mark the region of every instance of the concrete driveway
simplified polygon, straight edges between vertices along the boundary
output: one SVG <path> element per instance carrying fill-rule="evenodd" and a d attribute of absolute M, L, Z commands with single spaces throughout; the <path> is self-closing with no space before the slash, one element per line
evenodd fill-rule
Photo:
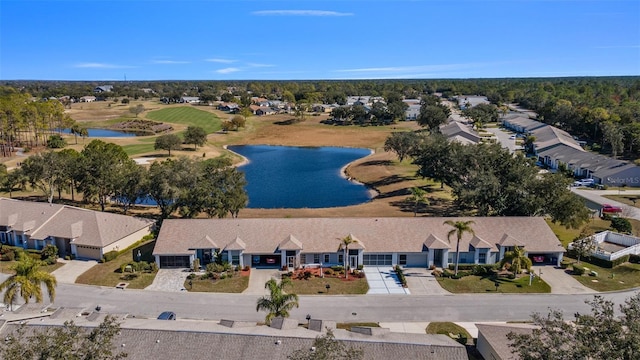
<path fill-rule="evenodd" d="M 77 278 L 82 274 L 97 264 L 97 261 L 93 260 L 68 260 L 58 259 L 58 263 L 59 262 L 66 264 L 51 273 L 55 276 L 58 283 L 63 283 L 74 284 Z"/>
<path fill-rule="evenodd" d="M 249 283 L 247 288 L 241 294 L 254 295 L 267 295 L 268 291 L 265 287 L 265 283 L 272 278 L 279 280 L 280 278 L 280 273 L 278 269 L 260 269 L 252 268 L 250 271 Z"/>
<path fill-rule="evenodd" d="M 515 133 L 502 130 L 499 128 L 485 128 L 482 130 L 493 133 L 497 138 L 502 147 L 509 149 L 510 152 L 514 152 L 521 147 L 516 145 L 516 139 L 510 139 L 511 136 L 516 134 Z"/>
<path fill-rule="evenodd" d="M 363 268 L 369 287 L 367 294 L 410 294 L 409 288 L 403 288 L 397 276 L 392 267 L 388 266 L 374 267 L 376 266 L 367 266 Z"/>
<path fill-rule="evenodd" d="M 441 287 L 436 279 L 432 274 L 432 271 L 424 268 L 405 268 L 403 271 L 411 294 L 416 295 L 441 295 L 452 294 Z"/>
<path fill-rule="evenodd" d="M 597 291 L 590 289 L 579 282 L 567 273 L 565 269 L 557 268 L 555 266 L 548 265 L 544 266 L 535 266 L 531 268 L 535 273 L 536 275 L 540 275 L 544 281 L 551 286 L 551 294 L 595 294 Z"/>

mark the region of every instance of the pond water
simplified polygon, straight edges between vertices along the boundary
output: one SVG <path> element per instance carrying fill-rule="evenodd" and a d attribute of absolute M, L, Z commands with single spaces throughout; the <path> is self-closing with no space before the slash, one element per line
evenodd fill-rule
<path fill-rule="evenodd" d="M 129 132 L 114 130 L 95 128 L 87 128 L 89 138 L 104 137 L 134 137 L 138 135 L 133 132 Z M 71 134 L 70 129 L 63 129 L 62 132 L 66 134 Z"/>
<path fill-rule="evenodd" d="M 342 168 L 351 162 L 370 154 L 370 150 L 366 149 L 329 147 L 304 147 L 253 145 L 231 146 L 227 148 L 247 158 L 249 163 L 240 167 L 240 171 L 244 172 L 248 184 L 246 188 L 249 199 L 248 208 L 313 208 L 338 207 L 359 204 L 369 201 L 372 196 L 367 187 L 344 178 Z"/>

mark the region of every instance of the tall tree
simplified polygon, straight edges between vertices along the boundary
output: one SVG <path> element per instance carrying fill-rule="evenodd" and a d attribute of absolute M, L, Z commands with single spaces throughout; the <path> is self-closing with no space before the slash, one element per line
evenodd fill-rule
<path fill-rule="evenodd" d="M 111 143 L 106 143 L 100 140 L 93 140 L 81 151 L 82 161 L 81 165 L 82 169 L 78 188 L 83 194 L 86 199 L 97 199 L 103 212 L 110 197 L 114 196 L 118 185 L 119 184 L 125 170 L 131 163 L 135 163 L 127 154 L 121 146 Z"/>
<path fill-rule="evenodd" d="M 640 349 L 640 294 L 636 294 L 620 305 L 619 316 L 614 309 L 615 303 L 598 295 L 585 302 L 592 308 L 589 314 L 576 313 L 573 323 L 565 320 L 562 312 L 558 310 L 551 310 L 548 314 L 544 315 L 537 313 L 532 314 L 533 325 L 537 327 L 527 334 L 519 334 L 511 333 L 507 335 L 513 353 L 522 359 L 533 360 L 568 359 L 636 359 Z"/>
<path fill-rule="evenodd" d="M 44 153 L 33 155 L 27 158 L 23 163 L 21 167 L 24 175 L 28 177 L 31 186 L 41 190 L 46 197 L 48 202 L 52 203 L 56 186 L 64 176 L 63 173 L 63 168 L 58 153 L 53 151 L 49 151 Z"/>
<path fill-rule="evenodd" d="M 0 284 L 0 292 L 4 291 L 4 303 L 8 304 L 12 304 L 16 301 L 18 297 L 22 297 L 27 305 L 33 296 L 38 304 L 43 301 L 42 285 L 46 286 L 50 301 L 53 302 L 55 298 L 55 289 L 57 282 L 54 276 L 47 272 L 40 270 L 41 262 L 28 256 L 24 252 L 20 252 L 19 258 L 18 262 L 11 266 L 11 270 L 16 273 Z"/>
<path fill-rule="evenodd" d="M 470 224 L 474 224 L 474 221 L 456 221 L 448 220 L 443 223 L 452 227 L 452 228 L 447 234 L 447 238 L 450 243 L 451 241 L 451 236 L 455 234 L 457 239 L 456 246 L 455 268 L 454 273 L 456 275 L 458 274 L 459 254 L 459 250 L 460 242 L 464 234 L 468 233 L 475 236 L 475 233 Z"/>
<path fill-rule="evenodd" d="M 194 144 L 194 150 L 197 149 L 197 146 L 202 146 L 205 144 L 207 137 L 206 131 L 202 127 L 192 126 L 188 126 L 184 134 L 184 142 L 187 144 Z"/>
<path fill-rule="evenodd" d="M 283 278 L 279 283 L 274 279 L 272 278 L 265 283 L 265 289 L 269 290 L 269 296 L 260 297 L 257 301 L 256 311 L 266 311 L 265 323 L 269 324 L 274 317 L 289 317 L 289 311 L 295 307 L 299 307 L 299 302 L 298 295 L 292 293 L 290 294 L 285 292 L 285 288 L 292 285 L 290 278 Z"/>
<path fill-rule="evenodd" d="M 168 156 L 171 157 L 171 150 L 180 150 L 182 146 L 182 140 L 178 135 L 174 134 L 165 134 L 167 135 L 162 135 L 156 138 L 154 145 L 154 149 L 156 150 L 160 149 L 168 151 Z"/>
<path fill-rule="evenodd" d="M 351 234 L 350 234 L 345 237 L 341 239 L 340 240 L 339 250 L 343 250 L 343 258 L 345 274 L 345 278 L 348 279 L 349 268 L 348 265 L 349 246 L 358 242 L 358 240 L 354 238 Z"/>
<path fill-rule="evenodd" d="M 385 140 L 384 149 L 386 151 L 390 151 L 395 152 L 398 157 L 400 162 L 404 161 L 404 158 L 414 153 L 416 149 L 419 145 L 421 140 L 421 136 L 414 132 L 394 132 Z"/>

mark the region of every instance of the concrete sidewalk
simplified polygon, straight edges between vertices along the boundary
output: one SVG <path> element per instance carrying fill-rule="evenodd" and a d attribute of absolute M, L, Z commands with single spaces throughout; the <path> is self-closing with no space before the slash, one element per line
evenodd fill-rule
<path fill-rule="evenodd" d="M 379 326 L 383 328 L 388 328 L 392 332 L 403 333 L 426 334 L 426 329 L 431 322 L 380 322 Z M 470 334 L 472 338 L 478 338 L 478 330 L 475 322 L 453 322 L 457 325 L 463 328 Z M 506 325 L 506 322 L 482 322 L 482 324 Z"/>
<path fill-rule="evenodd" d="M 58 259 L 58 262 L 65 264 L 51 273 L 55 276 L 58 283 L 63 283 L 74 284 L 77 278 L 82 274 L 97 264 L 97 261 L 93 260 L 70 260 Z"/>

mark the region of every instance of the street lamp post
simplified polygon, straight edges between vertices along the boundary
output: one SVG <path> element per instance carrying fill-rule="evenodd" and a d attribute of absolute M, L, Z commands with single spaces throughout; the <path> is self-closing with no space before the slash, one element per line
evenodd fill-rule
<path fill-rule="evenodd" d="M 311 315 L 309 314 L 306 315 L 306 319 L 308 323 L 308 325 L 309 325 L 311 317 Z"/>

